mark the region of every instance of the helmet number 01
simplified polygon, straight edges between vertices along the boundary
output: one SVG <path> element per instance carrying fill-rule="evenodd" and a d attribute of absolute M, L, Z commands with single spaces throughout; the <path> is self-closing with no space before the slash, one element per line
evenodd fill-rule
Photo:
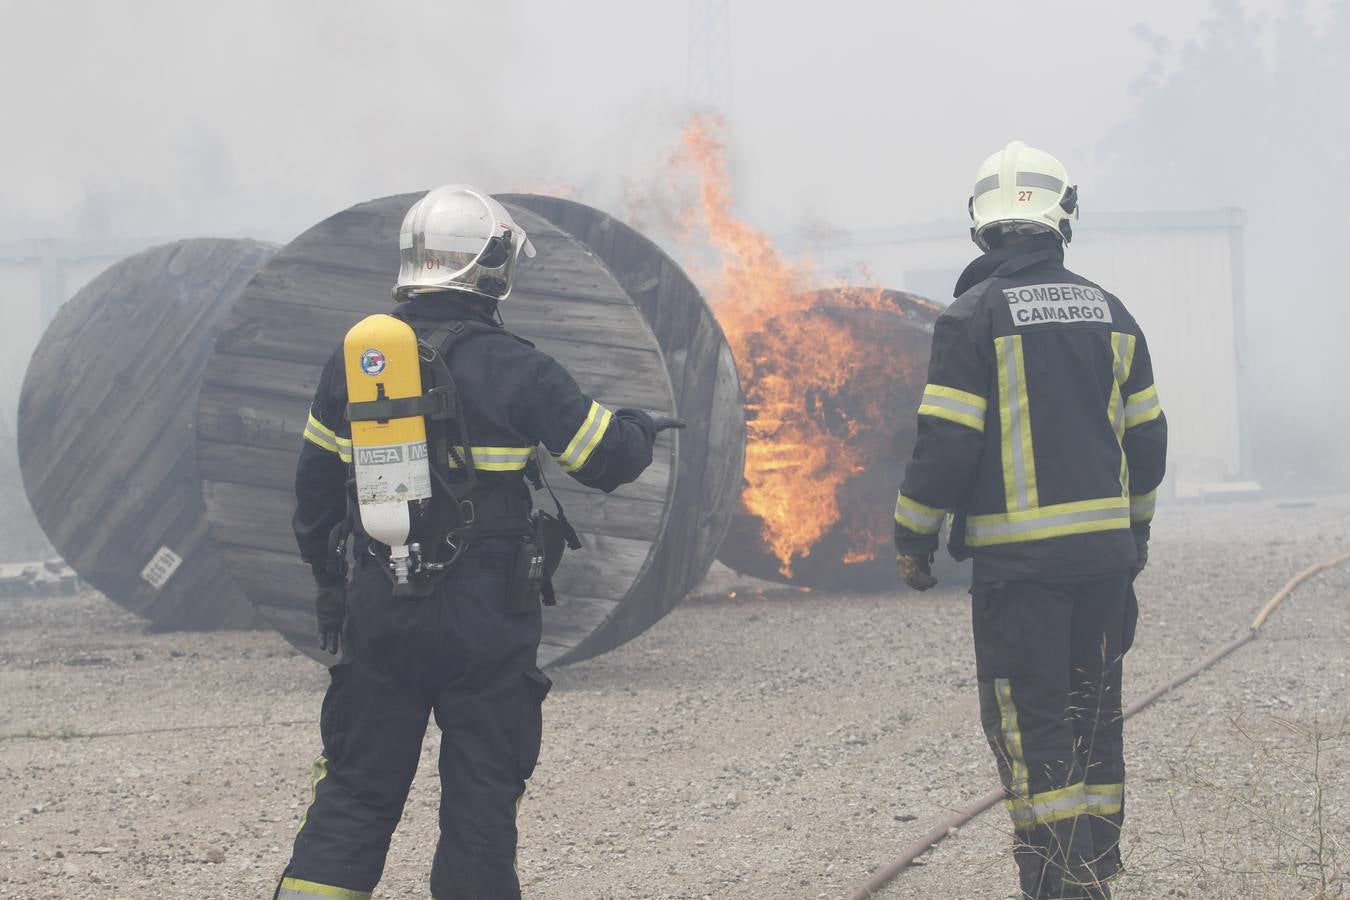
<path fill-rule="evenodd" d="M 1026 202 L 1031 200 L 1034 191 L 1025 190 L 1027 191 L 1018 191 L 1018 202 Z"/>
<path fill-rule="evenodd" d="M 442 268 L 442 260 L 435 258 L 427 258 L 424 263 L 424 268 L 427 270 L 436 270 Z"/>

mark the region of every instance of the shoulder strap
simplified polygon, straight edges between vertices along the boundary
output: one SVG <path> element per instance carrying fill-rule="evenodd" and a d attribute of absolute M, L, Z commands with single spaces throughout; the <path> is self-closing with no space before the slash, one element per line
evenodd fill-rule
<path fill-rule="evenodd" d="M 527 466 L 526 476 L 536 490 L 542 488 L 546 490 L 555 505 L 558 521 L 562 528 L 567 546 L 574 551 L 582 548 L 582 543 L 577 533 L 566 517 L 562 504 L 546 478 L 540 454 L 543 452 L 537 447 Z"/>

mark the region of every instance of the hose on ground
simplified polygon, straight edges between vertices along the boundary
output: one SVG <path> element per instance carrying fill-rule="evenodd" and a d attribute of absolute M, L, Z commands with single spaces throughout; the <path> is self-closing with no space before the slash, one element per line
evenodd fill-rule
<path fill-rule="evenodd" d="M 1217 649 L 1203 660 L 1129 705 L 1122 715 L 1127 719 L 1149 706 L 1161 697 L 1183 685 L 1256 637 L 1270 614 L 1302 584 L 1319 573 L 1350 561 L 1350 552 L 1346 552 L 1308 567 L 1296 575 L 1261 608 L 1244 634 Z M 868 881 L 849 895 L 849 900 L 866 900 L 885 887 L 921 856 L 951 834 L 1004 799 L 1004 791 L 1001 787 L 988 793 L 934 827 L 900 856 L 874 873 Z"/>

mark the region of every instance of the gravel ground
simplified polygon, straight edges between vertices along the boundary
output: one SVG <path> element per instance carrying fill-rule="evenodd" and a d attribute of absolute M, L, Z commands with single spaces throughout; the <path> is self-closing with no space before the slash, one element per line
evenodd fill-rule
<path fill-rule="evenodd" d="M 608 656 L 553 672 L 542 759 L 521 812 L 521 870 L 526 896 L 541 898 L 716 897 L 841 898 L 941 819 L 996 785 L 993 761 L 979 729 L 966 596 L 956 585 L 915 596 L 747 592 L 725 571 L 651 631 Z M 307 768 L 318 747 L 316 719 L 326 674 L 271 633 L 145 634 L 139 621 L 94 594 L 73 598 L 0 601 L 0 898 L 248 898 L 269 896 L 308 796 Z M 1349 566 L 1318 577 L 1278 610 L 1259 639 L 1130 722 L 1127 870 L 1115 893 L 1124 898 L 1314 897 L 1320 876 L 1350 871 L 1350 665 Z M 1272 501 L 1162 508 L 1150 568 L 1142 578 L 1138 644 L 1127 660 L 1127 697 L 1140 695 L 1243 631 L 1256 609 L 1296 570 L 1350 547 L 1350 495 L 1298 506 Z M 886 898 L 1012 897 L 1006 817 L 996 808 L 943 843 L 884 892 Z M 438 803 L 434 728 L 378 897 L 424 897 Z M 1343 880 L 1327 896 L 1350 893 Z"/>

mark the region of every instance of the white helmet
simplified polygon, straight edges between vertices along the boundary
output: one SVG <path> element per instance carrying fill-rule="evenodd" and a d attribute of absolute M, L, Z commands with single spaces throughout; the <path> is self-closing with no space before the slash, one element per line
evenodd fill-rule
<path fill-rule="evenodd" d="M 1008 225 L 1027 231 L 1046 231 L 1057 234 L 1066 244 L 1072 239 L 1071 218 L 1077 218 L 1077 185 L 1070 185 L 1067 170 L 1056 158 L 1045 152 L 1015 141 L 987 159 L 978 169 L 974 191 L 969 202 L 969 211 L 974 224 L 971 230 L 972 239 L 984 250 L 990 249 L 985 233 L 991 226 Z"/>
<path fill-rule="evenodd" d="M 470 186 L 457 184 L 434 188 L 411 207 L 404 218 L 399 235 L 400 266 L 394 293 L 395 299 L 404 300 L 423 291 L 450 290 L 468 292 L 493 300 L 502 300 L 510 294 L 518 254 L 523 250 L 527 258 L 535 255 L 534 247 L 504 207 L 490 196 Z"/>

